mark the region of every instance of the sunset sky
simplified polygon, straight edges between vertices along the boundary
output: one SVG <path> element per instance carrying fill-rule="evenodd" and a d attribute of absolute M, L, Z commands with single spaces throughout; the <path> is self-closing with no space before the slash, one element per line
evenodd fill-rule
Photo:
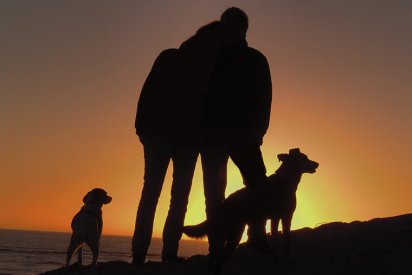
<path fill-rule="evenodd" d="M 273 96 L 271 122 L 262 150 L 269 175 L 280 165 L 275 156 L 297 146 L 312 159 L 320 163 L 317 173 L 303 176 L 298 192 L 298 204 L 292 228 L 313 227 L 325 222 L 363 220 L 412 212 L 412 1 L 351 0 L 341 1 L 317 0 L 267 1 L 177 1 L 18 1 L 6 0 L 0 2 L 0 228 L 58 231 L 70 231 L 70 220 L 81 207 L 83 196 L 93 187 L 103 187 L 113 198 L 112 204 L 104 206 L 104 234 L 133 234 L 136 211 L 142 187 L 144 166 L 142 147 L 135 134 L 134 119 L 141 87 L 157 55 L 164 49 L 178 46 L 201 26 L 217 18 L 229 6 L 239 6 L 249 15 L 250 26 L 247 38 L 250 46 L 260 50 L 268 58 L 273 82 Z M 185 224 L 197 223 L 205 218 L 201 167 L 197 165 Z M 154 235 L 160 237 L 170 197 L 171 173 L 169 169 L 156 215 Z M 227 195 L 244 186 L 238 169 L 230 162 Z"/>

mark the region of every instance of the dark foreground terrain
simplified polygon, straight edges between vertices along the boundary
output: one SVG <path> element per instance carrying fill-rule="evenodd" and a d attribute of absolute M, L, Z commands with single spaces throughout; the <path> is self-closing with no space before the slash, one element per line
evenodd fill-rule
<path fill-rule="evenodd" d="M 226 261 L 222 269 L 222 274 L 316 274 L 399 274 L 412 275 L 412 214 L 393 217 L 375 219 L 365 222 L 342 223 L 338 222 L 325 224 L 314 229 L 305 228 L 292 232 L 292 261 L 285 261 L 281 256 L 275 262 L 270 255 L 265 255 L 241 245 L 231 259 Z M 144 275 L 171 274 L 194 275 L 211 274 L 207 268 L 207 256 L 196 255 L 191 257 L 184 264 L 166 264 L 158 262 L 151 262 L 136 267 L 122 261 L 102 262 L 98 264 L 97 274 L 139 274 Z M 88 269 L 78 270 L 73 264 L 67 272 L 60 269 L 43 273 L 44 275 L 65 274 L 93 274 Z"/>

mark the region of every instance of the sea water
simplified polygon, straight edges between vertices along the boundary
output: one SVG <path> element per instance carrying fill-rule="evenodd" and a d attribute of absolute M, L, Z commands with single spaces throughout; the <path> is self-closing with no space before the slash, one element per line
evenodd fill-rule
<path fill-rule="evenodd" d="M 66 253 L 71 234 L 66 233 L 8 230 L 0 229 L 0 275 L 11 274 L 15 275 L 22 274 L 37 274 L 62 267 L 65 263 Z M 119 260 L 129 262 L 131 261 L 131 237 L 123 236 L 112 236 L 102 235 L 99 261 L 103 262 Z M 179 256 L 187 257 L 197 254 L 207 254 L 207 243 L 202 241 L 196 241 L 182 240 L 180 243 Z M 160 261 L 160 256 L 162 245 L 162 240 L 153 238 L 148 253 L 147 260 L 156 261 Z M 90 264 L 92 259 L 90 250 L 87 247 L 83 249 L 83 264 Z M 72 263 L 78 259 L 76 253 L 72 258 Z"/>

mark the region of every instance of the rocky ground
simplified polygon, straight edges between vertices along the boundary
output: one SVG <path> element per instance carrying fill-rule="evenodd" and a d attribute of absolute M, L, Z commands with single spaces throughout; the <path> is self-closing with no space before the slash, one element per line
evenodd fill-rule
<path fill-rule="evenodd" d="M 262 254 L 243 245 L 238 248 L 234 256 L 223 265 L 221 274 L 303 274 L 307 275 L 312 274 L 393 274 L 412 275 L 412 214 L 388 218 L 380 218 L 365 222 L 342 223 L 338 222 L 325 224 L 314 229 L 305 228 L 292 232 L 292 260 L 282 259 L 281 254 L 276 261 L 269 255 Z M 103 262 L 98 263 L 97 274 L 119 274 L 129 275 L 134 274 L 149 275 L 195 275 L 212 274 L 207 268 L 207 256 L 197 255 L 189 258 L 184 264 L 169 264 L 157 262 L 149 262 L 141 266 L 133 266 L 123 261 Z M 44 275 L 67 274 L 94 274 L 88 269 L 79 270 L 73 265 L 66 271 L 59 269 L 43 273 Z"/>

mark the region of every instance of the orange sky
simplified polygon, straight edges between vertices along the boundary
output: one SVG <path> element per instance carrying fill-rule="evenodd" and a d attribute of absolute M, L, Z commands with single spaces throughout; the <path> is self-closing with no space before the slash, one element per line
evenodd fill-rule
<path fill-rule="evenodd" d="M 134 120 L 136 104 L 142 84 L 157 54 L 165 48 L 176 47 L 202 25 L 217 18 L 225 8 L 234 5 L 244 9 L 250 17 L 249 44 L 263 52 L 267 56 L 271 69 L 273 85 L 273 101 L 270 127 L 262 148 L 268 173 L 272 173 L 279 165 L 276 155 L 296 146 L 321 165 L 316 174 L 304 176 L 298 191 L 298 205 L 292 227 L 315 226 L 323 222 L 360 220 L 412 212 L 411 196 L 412 128 L 412 68 L 411 3 L 407 1 L 266 1 L 145 1 L 91 1 L 83 2 L 61 1 L 22 2 L 0 1 L 0 97 L 1 130 L 0 137 L 0 228 L 69 231 L 71 219 L 81 206 L 84 193 L 97 186 L 105 188 L 113 198 L 112 203 L 104 207 L 104 233 L 131 235 L 143 180 L 143 160 L 142 147 L 134 133 Z M 200 166 L 195 173 L 186 222 L 191 225 L 204 219 L 204 201 Z M 171 173 L 169 169 L 156 216 L 155 235 L 160 236 L 169 202 Z M 230 164 L 228 194 L 244 186 L 237 168 Z"/>

